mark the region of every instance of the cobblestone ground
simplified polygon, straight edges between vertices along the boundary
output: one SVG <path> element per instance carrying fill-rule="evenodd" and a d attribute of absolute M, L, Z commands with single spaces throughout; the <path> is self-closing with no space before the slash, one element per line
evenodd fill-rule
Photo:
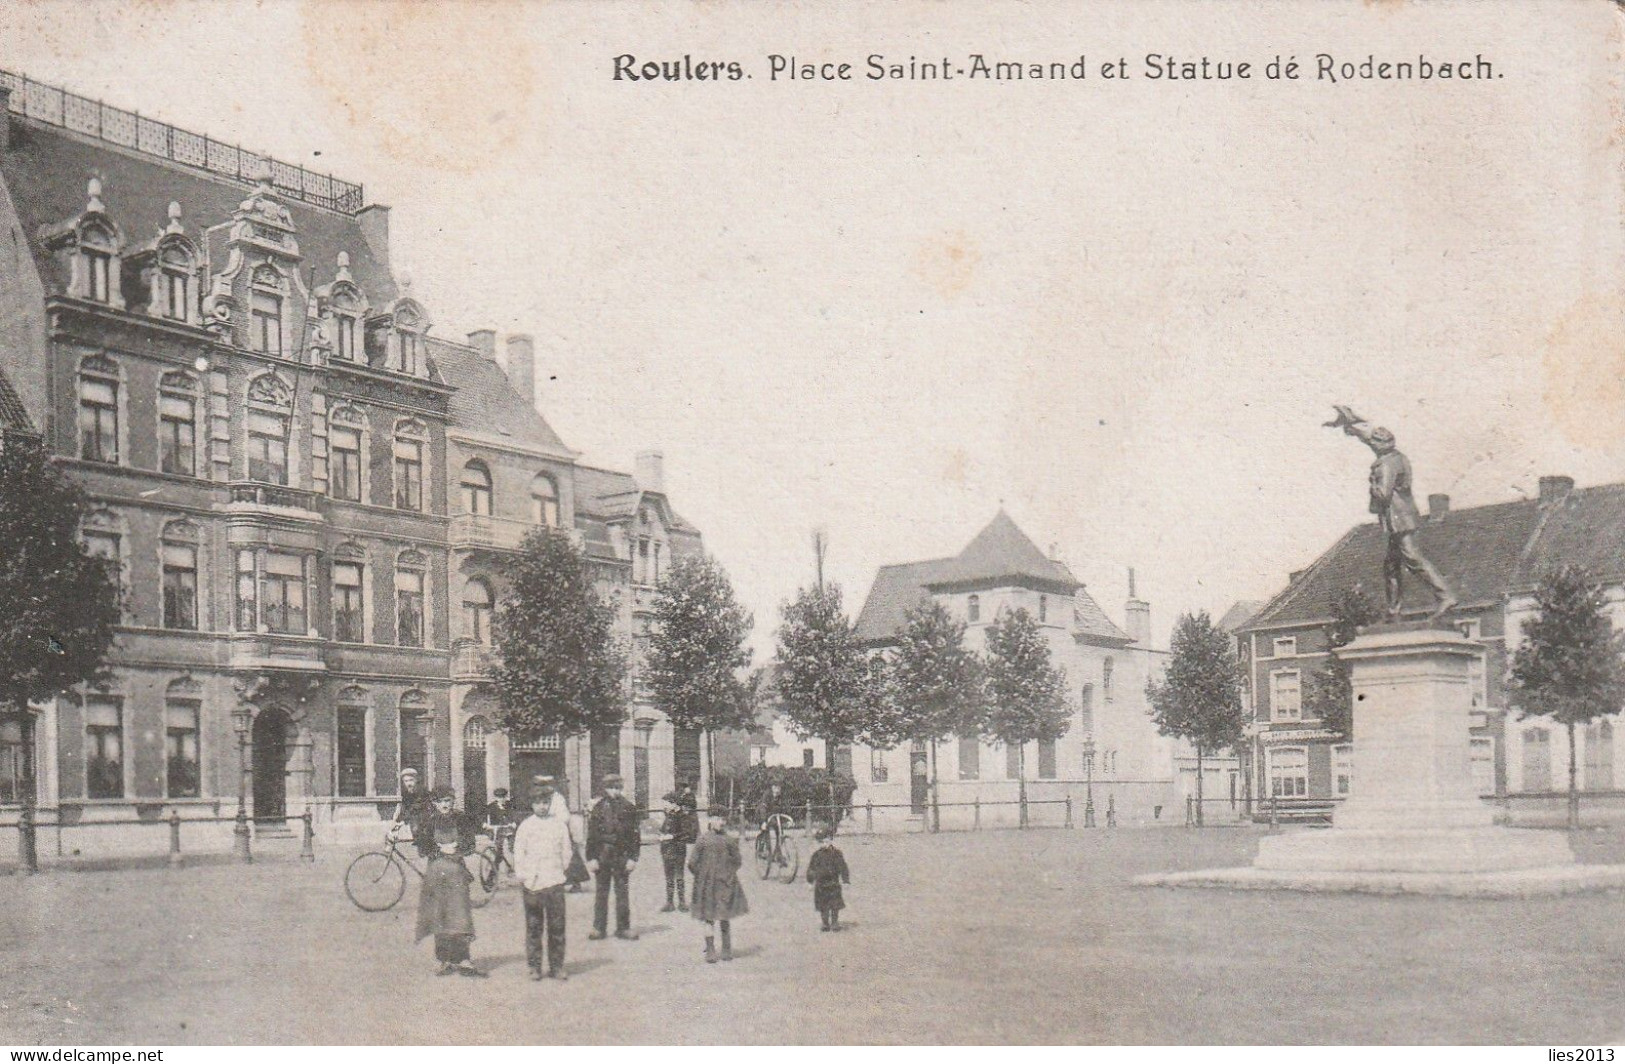
<path fill-rule="evenodd" d="M 0 881 L 0 1041 L 14 1044 L 355 1043 L 929 1043 L 948 1042 L 1297 1043 L 1614 1043 L 1625 1034 L 1619 1013 L 1625 941 L 1618 894 L 1518 902 L 1157 890 L 1127 885 L 1140 872 L 1237 864 L 1250 860 L 1257 837 L 1245 829 L 1008 832 L 843 839 L 853 876 L 845 934 L 820 934 L 808 886 L 746 881 L 753 912 L 735 925 L 739 960 L 709 967 L 700 961 L 701 926 L 682 914 L 659 914 L 661 876 L 653 850 L 634 875 L 634 918 L 641 942 L 589 942 L 591 895 L 569 898 L 569 983 L 528 981 L 517 890 L 506 886 L 477 917 L 476 959 L 492 973 L 488 980 L 434 978 L 429 943 L 411 944 L 415 889 L 394 912 L 365 914 L 348 903 L 339 881 L 349 854 L 327 853 L 313 866 L 285 862 L 112 872 L 61 872 Z M 1625 861 L 1625 840 L 1614 834 L 1584 834 L 1575 843 L 1585 861 Z"/>

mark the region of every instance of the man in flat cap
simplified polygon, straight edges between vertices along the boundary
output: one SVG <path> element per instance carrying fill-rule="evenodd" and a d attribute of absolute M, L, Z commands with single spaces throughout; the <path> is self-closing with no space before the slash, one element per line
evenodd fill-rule
<path fill-rule="evenodd" d="M 641 842 L 637 808 L 622 793 L 623 781 L 621 776 L 613 774 L 604 779 L 603 794 L 592 807 L 588 819 L 586 852 L 588 868 L 595 874 L 596 888 L 594 912 L 594 929 L 588 938 L 604 939 L 607 932 L 609 895 L 613 884 L 616 900 L 616 938 L 636 940 L 639 936 L 631 930 L 629 890 L 629 877 L 637 863 Z"/>
<path fill-rule="evenodd" d="M 1334 406 L 1337 417 L 1325 426 L 1340 429 L 1364 442 L 1378 456 L 1371 466 L 1369 480 L 1370 512 L 1376 514 L 1387 539 L 1384 573 L 1388 616 L 1392 620 L 1400 616 L 1402 592 L 1402 574 L 1407 571 L 1420 578 L 1433 592 L 1436 604 L 1431 616 L 1438 618 L 1458 604 L 1439 571 L 1421 552 L 1415 536 L 1422 520 L 1412 494 L 1412 473 L 1409 461 L 1397 448 L 1394 434 L 1384 427 L 1374 427 L 1347 406 Z"/>

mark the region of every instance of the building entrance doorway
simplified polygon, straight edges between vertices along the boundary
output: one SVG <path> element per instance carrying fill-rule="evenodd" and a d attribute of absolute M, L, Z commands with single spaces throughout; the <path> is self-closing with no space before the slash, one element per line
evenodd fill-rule
<path fill-rule="evenodd" d="M 542 736 L 529 742 L 515 742 L 511 744 L 509 762 L 511 799 L 516 809 L 525 810 L 529 809 L 531 782 L 536 775 L 553 776 L 560 793 L 568 793 L 564 785 L 566 769 L 562 744 L 557 736 Z"/>
<path fill-rule="evenodd" d="M 287 777 L 289 750 L 288 733 L 290 720 L 281 710 L 272 707 L 261 710 L 254 720 L 252 738 L 253 812 L 257 823 L 278 823 L 285 820 L 287 808 Z"/>

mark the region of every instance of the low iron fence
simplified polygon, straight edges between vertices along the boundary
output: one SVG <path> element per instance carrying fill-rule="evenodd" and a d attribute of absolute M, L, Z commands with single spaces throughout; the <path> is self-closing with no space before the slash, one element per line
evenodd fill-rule
<path fill-rule="evenodd" d="M 314 862 L 314 819 L 310 808 L 298 817 L 249 817 L 242 809 L 234 816 L 196 816 L 182 818 L 178 809 L 172 809 L 168 817 L 156 819 L 86 821 L 64 822 L 59 808 L 23 805 L 16 821 L 17 836 L 18 872 L 35 873 L 40 867 L 38 837 L 41 829 L 54 829 L 60 834 L 64 830 L 79 831 L 111 828 L 132 829 L 167 829 L 167 857 L 169 865 L 178 866 L 184 864 L 183 825 L 233 824 L 233 853 L 242 862 L 251 864 L 253 857 L 251 825 L 272 824 L 285 826 L 294 822 L 301 827 L 300 859 Z"/>

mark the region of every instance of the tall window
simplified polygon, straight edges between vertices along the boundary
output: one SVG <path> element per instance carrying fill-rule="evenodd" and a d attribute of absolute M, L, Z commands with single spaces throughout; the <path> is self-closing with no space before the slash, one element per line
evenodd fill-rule
<path fill-rule="evenodd" d="M 1038 779 L 1053 779 L 1057 777 L 1056 750 L 1055 740 L 1040 740 L 1038 744 Z"/>
<path fill-rule="evenodd" d="M 360 352 L 358 319 L 354 314 L 338 313 L 334 315 L 336 357 L 346 361 L 356 361 Z"/>
<path fill-rule="evenodd" d="M 173 629 L 194 630 L 198 628 L 198 595 L 197 548 L 193 544 L 165 542 L 162 546 L 162 565 L 163 627 Z"/>
<path fill-rule="evenodd" d="M 1271 676 L 1271 715 L 1273 720 L 1284 721 L 1293 721 L 1301 719 L 1301 678 L 1298 669 L 1275 671 Z"/>
<path fill-rule="evenodd" d="M 33 775 L 33 761 L 31 744 L 25 741 L 22 721 L 14 717 L 0 719 L 0 803 L 9 804 L 20 803 L 31 794 Z"/>
<path fill-rule="evenodd" d="M 309 629 L 306 613 L 304 558 L 300 555 L 268 551 L 263 554 L 262 570 L 260 576 L 260 606 L 262 622 L 269 631 L 286 634 L 306 635 Z"/>
<path fill-rule="evenodd" d="M 119 384 L 116 365 L 106 359 L 88 358 L 81 364 L 79 388 L 79 413 L 80 457 L 84 460 L 114 464 L 119 463 Z"/>
<path fill-rule="evenodd" d="M 401 328 L 398 332 L 398 339 L 400 350 L 400 371 L 413 376 L 421 376 L 424 372 L 421 335 L 416 332 Z"/>
<path fill-rule="evenodd" d="M 1585 789 L 1594 791 L 1614 789 L 1614 739 L 1612 723 L 1606 720 L 1589 723 L 1585 728 L 1584 781 Z"/>
<path fill-rule="evenodd" d="M 1093 732 L 1094 694 L 1094 686 L 1090 684 L 1085 684 L 1082 689 L 1081 698 L 1081 731 L 1087 736 Z"/>
<path fill-rule="evenodd" d="M 161 267 L 158 278 L 160 291 L 155 295 L 165 317 L 178 321 L 189 320 L 191 281 L 191 258 L 184 248 L 172 245 L 164 250 L 161 257 Z"/>
<path fill-rule="evenodd" d="M 199 726 L 200 704 L 197 700 L 172 698 L 165 704 L 167 786 L 166 795 L 170 798 L 194 798 L 200 796 Z"/>
<path fill-rule="evenodd" d="M 405 552 L 399 559 L 396 572 L 397 638 L 398 645 L 420 647 L 425 643 L 425 594 L 426 558 L 415 552 Z"/>
<path fill-rule="evenodd" d="M 83 231 L 81 247 L 85 270 L 85 294 L 89 299 L 103 303 L 110 303 L 112 294 L 112 267 L 115 242 L 112 232 L 99 225 L 90 225 Z"/>
<path fill-rule="evenodd" d="M 1010 743 L 1005 745 L 1006 765 L 1006 779 L 1019 779 L 1023 770 L 1022 747 L 1020 743 Z"/>
<path fill-rule="evenodd" d="M 1307 749 L 1299 747 L 1285 747 L 1270 749 L 1267 755 L 1271 794 L 1275 798 L 1301 797 L 1307 794 Z"/>
<path fill-rule="evenodd" d="M 963 780 L 975 780 L 979 778 L 980 740 L 978 736 L 963 736 L 958 739 L 958 766 L 959 778 Z"/>
<path fill-rule="evenodd" d="M 165 373 L 160 382 L 159 410 L 160 416 L 160 463 L 162 472 L 190 476 L 196 474 L 196 431 L 197 409 L 195 381 L 185 373 Z"/>
<path fill-rule="evenodd" d="M 237 554 L 236 619 L 235 627 L 239 631 L 252 632 L 257 630 L 258 621 L 257 604 L 257 554 L 251 550 L 239 550 Z"/>
<path fill-rule="evenodd" d="M 1113 698 L 1114 659 L 1109 656 L 1103 660 L 1102 669 L 1102 681 L 1103 697 L 1106 702 L 1111 702 Z"/>
<path fill-rule="evenodd" d="M 424 781 L 426 786 L 432 786 L 432 777 L 429 753 L 430 745 L 429 740 L 433 722 L 432 707 L 427 697 L 421 691 L 412 690 L 402 695 L 399 706 L 400 736 L 400 764 L 402 768 L 411 767 L 418 769 L 420 780 Z"/>
<path fill-rule="evenodd" d="M 350 501 L 360 501 L 362 473 L 361 458 L 361 433 L 357 427 L 334 423 L 330 429 L 330 492 L 333 498 Z"/>
<path fill-rule="evenodd" d="M 1524 792 L 1545 792 L 1552 790 L 1551 753 L 1550 732 L 1545 728 L 1526 729 L 1522 734 L 1523 788 Z"/>
<path fill-rule="evenodd" d="M 464 625 L 467 636 L 483 644 L 489 644 L 492 636 L 493 593 L 490 585 L 484 579 L 472 578 L 466 584 L 463 597 Z"/>
<path fill-rule="evenodd" d="M 358 561 L 336 561 L 333 565 L 333 639 L 339 642 L 360 643 L 365 641 L 363 594 L 363 565 Z"/>
<path fill-rule="evenodd" d="M 86 553 L 109 563 L 120 589 L 124 587 L 124 565 L 122 528 L 118 520 L 111 512 L 103 510 L 93 513 L 86 518 L 81 533 Z"/>
<path fill-rule="evenodd" d="M 267 375 L 252 381 L 248 391 L 248 474 L 250 479 L 285 486 L 289 481 L 289 432 L 292 410 L 291 392 L 276 377 Z"/>
<path fill-rule="evenodd" d="M 871 783 L 886 783 L 889 779 L 889 771 L 886 761 L 886 750 L 871 747 L 870 754 Z"/>
<path fill-rule="evenodd" d="M 1039 599 L 1039 623 L 1047 623 L 1047 595 L 1040 594 Z"/>
<path fill-rule="evenodd" d="M 980 600 L 979 595 L 973 594 L 968 597 L 967 604 L 967 609 L 968 621 L 971 623 L 977 623 L 980 619 Z"/>
<path fill-rule="evenodd" d="M 537 524 L 552 528 L 559 527 L 559 507 L 557 486 L 551 478 L 545 475 L 538 475 L 534 480 L 532 486 L 533 512 L 533 521 Z M 646 553 L 647 547 L 646 540 L 643 547 Z"/>
<path fill-rule="evenodd" d="M 1333 765 L 1334 791 L 1337 796 L 1347 796 L 1352 793 L 1352 785 L 1354 768 L 1353 761 L 1353 746 L 1345 744 L 1333 747 Z"/>
<path fill-rule="evenodd" d="M 482 462 L 476 459 L 465 464 L 461 479 L 464 509 L 467 514 L 489 516 L 492 512 L 492 479 L 488 467 Z"/>
<path fill-rule="evenodd" d="M 360 699 L 365 696 L 361 691 L 341 693 L 343 700 L 337 707 L 337 748 L 338 792 L 340 797 L 365 797 L 368 793 L 368 708 Z"/>
<path fill-rule="evenodd" d="M 1476 793 L 1482 796 L 1497 794 L 1496 782 L 1494 740 L 1486 737 L 1475 737 L 1470 739 L 1470 761 L 1471 773 Z"/>
<path fill-rule="evenodd" d="M 86 796 L 92 799 L 118 799 L 124 796 L 124 763 L 122 745 L 122 701 L 117 698 L 90 694 L 85 700 L 85 740 Z"/>
<path fill-rule="evenodd" d="M 272 267 L 263 266 L 254 271 L 250 300 L 250 346 L 253 350 L 278 355 L 282 353 L 283 296 L 281 278 Z"/>
<path fill-rule="evenodd" d="M 423 473 L 426 429 L 416 421 L 406 421 L 397 426 L 394 447 L 395 508 L 416 511 L 423 510 Z"/>

